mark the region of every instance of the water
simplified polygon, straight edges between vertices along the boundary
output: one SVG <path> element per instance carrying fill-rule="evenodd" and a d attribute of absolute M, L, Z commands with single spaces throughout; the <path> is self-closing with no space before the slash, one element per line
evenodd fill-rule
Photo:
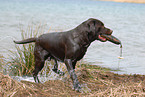
<path fill-rule="evenodd" d="M 89 48 L 83 60 L 87 62 L 92 64 L 110 68 L 116 70 L 121 70 L 116 73 L 127 74 L 145 74 L 145 17 L 145 4 L 121 3 L 111 2 L 107 2 L 91 0 L 0 0 L 0 45 L 1 43 L 0 50 L 0 54 L 1 54 L 9 58 L 7 50 L 12 49 L 10 50 L 15 50 L 14 47 L 13 39 L 19 40 L 21 37 L 20 27 L 28 28 L 27 27 L 28 24 L 39 24 L 40 22 L 47 25 L 45 32 L 50 31 L 64 31 L 69 30 L 75 27 L 84 21 L 91 17 L 94 18 L 99 19 L 104 22 L 105 26 L 113 30 L 113 35 L 120 39 L 123 45 L 123 55 L 124 59 L 120 60 L 120 64 L 118 64 L 119 59 L 117 58 L 120 53 L 120 49 L 118 45 L 113 44 L 109 42 L 101 43 L 103 42 L 97 41 L 93 42 Z"/>

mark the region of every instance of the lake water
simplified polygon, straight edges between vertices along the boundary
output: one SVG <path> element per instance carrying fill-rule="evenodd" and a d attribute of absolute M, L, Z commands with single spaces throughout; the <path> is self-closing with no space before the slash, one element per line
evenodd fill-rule
<path fill-rule="evenodd" d="M 109 42 L 101 43 L 103 42 L 97 41 L 93 42 L 89 48 L 83 60 L 91 64 L 110 68 L 115 70 L 119 69 L 122 71 L 117 71 L 117 73 L 126 74 L 145 74 L 145 4 L 123 3 L 109 2 L 90 0 L 0 0 L 0 54 L 1 54 L 9 58 L 7 50 L 15 50 L 14 47 L 13 39 L 20 40 L 21 38 L 20 26 L 23 26 L 25 28 L 30 24 L 40 24 L 40 22 L 47 25 L 45 32 L 50 31 L 64 31 L 72 29 L 81 23 L 89 18 L 95 18 L 100 20 L 104 22 L 105 26 L 113 30 L 113 35 L 120 39 L 123 45 L 123 55 L 124 59 L 120 60 L 120 64 L 118 64 L 119 59 L 117 58 L 120 53 L 120 49 L 118 45 L 113 44 Z"/>

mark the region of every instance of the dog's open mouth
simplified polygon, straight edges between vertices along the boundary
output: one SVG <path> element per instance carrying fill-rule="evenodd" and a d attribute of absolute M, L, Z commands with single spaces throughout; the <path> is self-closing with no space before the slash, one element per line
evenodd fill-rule
<path fill-rule="evenodd" d="M 112 35 L 102 34 L 98 36 L 99 40 L 103 42 L 107 41 L 107 40 L 115 44 L 121 44 L 121 41 Z"/>
<path fill-rule="evenodd" d="M 99 35 L 98 38 L 100 41 L 105 42 L 108 40 L 104 37 L 101 36 L 103 35 Z"/>

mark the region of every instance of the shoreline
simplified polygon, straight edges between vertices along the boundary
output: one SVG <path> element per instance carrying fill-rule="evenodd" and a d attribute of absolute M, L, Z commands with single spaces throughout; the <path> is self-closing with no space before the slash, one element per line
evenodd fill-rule
<path fill-rule="evenodd" d="M 145 4 L 145 0 L 137 0 L 139 1 L 135 0 L 99 0 L 102 1 L 111 1 L 115 2 L 128 3 L 134 3 Z"/>
<path fill-rule="evenodd" d="M 81 96 L 86 97 L 91 96 L 95 97 L 100 96 L 100 97 L 104 96 L 106 97 L 110 96 L 113 97 L 120 96 L 124 97 L 128 96 L 132 97 L 141 96 L 145 96 L 145 82 L 144 84 L 145 79 L 145 75 L 129 75 L 123 74 L 125 75 L 115 74 L 109 71 L 111 70 L 92 65 L 82 64 L 77 67 L 76 73 L 78 77 L 78 79 L 82 87 L 82 91 L 81 93 L 77 92 L 72 89 L 72 82 L 69 76 L 65 76 L 62 80 L 56 79 L 58 80 L 49 80 L 43 83 L 44 84 L 31 82 L 23 80 L 22 80 L 19 82 L 13 79 L 8 75 L 4 75 L 4 74 L 0 72 L 0 87 L 1 85 L 0 92 L 0 97 L 11 96 L 36 96 L 47 97 L 54 96 L 58 97 L 59 96 L 67 96 L 72 97 Z"/>

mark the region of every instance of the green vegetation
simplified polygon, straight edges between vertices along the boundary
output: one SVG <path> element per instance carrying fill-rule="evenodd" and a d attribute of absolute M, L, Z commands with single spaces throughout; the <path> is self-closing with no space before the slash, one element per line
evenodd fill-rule
<path fill-rule="evenodd" d="M 4 58 L 1 54 L 0 57 L 0 71 L 1 73 L 4 65 Z"/>
<path fill-rule="evenodd" d="M 11 53 L 10 57 L 10 61 L 6 64 L 8 64 L 10 68 L 9 69 L 10 74 L 12 75 L 16 75 L 20 76 L 25 75 L 31 75 L 33 70 L 34 70 L 34 63 L 35 65 L 34 60 L 35 60 L 34 57 L 34 53 L 33 55 L 34 49 L 35 44 L 33 43 L 29 43 L 31 44 L 17 45 L 17 44 L 15 45 L 16 51 L 17 52 L 12 51 L 8 51 Z M 25 30 L 21 29 L 21 34 L 22 40 L 25 39 L 33 37 L 36 37 L 40 35 L 40 33 L 41 35 L 44 28 L 44 25 L 43 27 L 40 23 L 40 25 L 29 25 L 27 29 L 28 30 Z"/>

